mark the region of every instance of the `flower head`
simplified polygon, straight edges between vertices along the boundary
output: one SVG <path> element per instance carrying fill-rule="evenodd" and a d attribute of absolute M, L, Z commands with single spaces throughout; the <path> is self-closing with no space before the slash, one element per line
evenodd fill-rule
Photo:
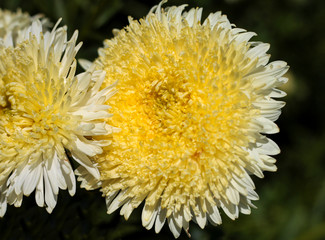
<path fill-rule="evenodd" d="M 36 203 L 41 207 L 45 206 L 48 212 L 52 211 L 56 204 L 59 189 L 67 189 L 72 196 L 75 192 L 76 186 L 74 173 L 67 154 L 91 174 L 96 179 L 100 178 L 97 166 L 88 158 L 102 152 L 102 147 L 110 142 L 93 140 L 93 136 L 112 133 L 113 129 L 104 120 L 110 116 L 107 110 L 109 106 L 104 103 L 115 92 L 112 86 L 99 90 L 105 75 L 104 71 L 87 71 L 75 76 L 76 66 L 75 56 L 82 44 L 76 45 L 77 32 L 67 41 L 66 26 L 59 28 L 55 27 L 51 32 L 42 33 L 42 23 L 36 19 L 30 27 L 19 35 L 15 48 L 2 46 L 0 50 L 0 76 L 5 88 L 5 107 L 1 110 L 0 131 L 0 216 L 4 215 L 7 203 L 20 206 L 24 195 L 28 196 L 35 190 Z"/>
<path fill-rule="evenodd" d="M 28 28 L 32 23 L 32 21 L 37 19 L 41 20 L 42 24 L 42 25 L 46 27 L 50 25 L 48 19 L 44 18 L 39 14 L 32 17 L 27 13 L 23 13 L 20 9 L 16 12 L 12 12 L 8 10 L 4 10 L 0 9 L 0 39 L 4 39 L 6 41 L 12 40 L 14 39 L 15 40 L 18 35 L 19 31 L 21 31 Z"/>
<path fill-rule="evenodd" d="M 25 31 L 28 31 L 28 29 L 34 20 L 39 19 L 41 22 L 43 30 L 44 32 L 51 25 L 47 18 L 43 18 L 41 14 L 36 15 L 32 17 L 27 13 L 23 13 L 21 10 L 17 10 L 17 12 L 12 12 L 8 10 L 4 10 L 0 9 L 0 42 L 1 48 L 11 46 L 15 46 L 17 42 L 23 41 L 25 39 L 17 39 L 20 37 L 25 37 L 24 34 Z M 5 93 L 4 82 L 0 77 L 0 110 L 4 107 L 5 103 Z"/>
<path fill-rule="evenodd" d="M 268 44 L 248 41 L 256 34 L 232 26 L 226 17 L 219 12 L 211 14 L 201 23 L 202 9 L 192 9 L 188 12 L 183 11 L 185 6 L 171 7 L 165 10 L 160 7 L 163 2 L 151 10 L 145 18 L 138 21 L 130 19 L 130 25 L 116 33 L 113 39 L 105 41 L 105 46 L 99 52 L 99 57 L 95 63 L 98 69 L 106 70 L 105 84 L 109 85 L 118 80 L 117 88 L 119 93 L 112 98 L 110 103 L 114 117 L 109 120 L 112 125 L 121 128 L 121 132 L 112 136 L 112 143 L 103 153 L 95 158 L 101 173 L 102 191 L 105 196 L 109 214 L 121 207 L 121 213 L 127 220 L 135 208 L 145 201 L 142 216 L 143 226 L 149 229 L 155 226 L 155 232 L 159 232 L 167 219 L 169 227 L 175 237 L 179 236 L 182 228 L 188 233 L 189 223 L 192 219 L 203 229 L 209 220 L 213 225 L 221 224 L 220 208 L 232 219 L 238 218 L 239 212 L 249 215 L 253 200 L 258 200 L 250 174 L 263 177 L 262 171 L 276 171 L 275 159 L 269 156 L 279 154 L 279 147 L 272 141 L 261 133 L 271 134 L 280 131 L 274 122 L 278 118 L 284 102 L 276 101 L 272 98 L 283 97 L 285 93 L 275 88 L 287 81 L 282 76 L 287 70 L 286 63 L 281 61 L 268 63 L 269 57 L 266 53 L 269 48 Z"/>

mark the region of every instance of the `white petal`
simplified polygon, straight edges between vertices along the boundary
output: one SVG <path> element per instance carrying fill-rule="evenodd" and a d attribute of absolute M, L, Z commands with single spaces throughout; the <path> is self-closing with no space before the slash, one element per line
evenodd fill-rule
<path fill-rule="evenodd" d="M 48 160 L 44 159 L 45 165 L 46 171 L 47 169 L 47 174 L 49 182 L 51 186 L 52 190 L 55 195 L 57 195 L 59 190 L 57 179 L 57 173 L 56 164 L 54 163 L 56 160 L 56 158 L 52 158 L 51 161 L 49 158 Z"/>
<path fill-rule="evenodd" d="M 172 217 L 173 217 L 177 225 L 182 228 L 183 226 L 183 215 L 182 211 L 183 213 L 182 209 L 181 212 L 177 211 L 179 212 L 174 212 L 172 213 Z"/>
<path fill-rule="evenodd" d="M 61 160 L 60 163 L 61 170 L 64 178 L 67 185 L 68 190 L 70 195 L 72 196 L 75 194 L 76 188 L 76 182 L 75 178 L 74 173 L 70 164 L 68 160 Z"/>
<path fill-rule="evenodd" d="M 97 179 L 99 180 L 100 178 L 100 174 L 97 168 L 84 153 L 77 151 L 71 151 L 72 156 L 76 162 L 77 162 L 86 169 L 91 174 Z"/>
<path fill-rule="evenodd" d="M 37 163 L 36 166 L 34 164 L 33 168 L 30 173 L 26 178 L 24 183 L 23 184 L 23 191 L 26 196 L 30 195 L 32 191 L 34 191 L 36 187 L 38 182 L 39 182 L 39 178 L 41 177 L 42 167 L 41 168 L 41 163 Z"/>
<path fill-rule="evenodd" d="M 270 48 L 270 44 L 264 43 L 259 43 L 259 44 L 249 50 L 246 54 L 249 58 L 254 59 L 264 55 L 269 49 Z"/>
<path fill-rule="evenodd" d="M 150 220 L 145 227 L 145 228 L 149 230 L 150 229 L 152 228 L 154 224 L 158 213 L 158 209 L 156 208 L 153 213 L 150 219 Z"/>
<path fill-rule="evenodd" d="M 91 69 L 89 68 L 92 66 L 92 62 L 85 59 L 79 59 L 78 61 L 81 67 L 85 70 Z"/>
<path fill-rule="evenodd" d="M 246 198 L 241 198 L 240 204 L 239 205 L 239 209 L 241 213 L 248 215 L 251 213 L 251 209 L 248 203 Z"/>
<path fill-rule="evenodd" d="M 44 186 L 43 182 L 44 184 L 43 175 L 43 171 L 42 171 L 43 169 L 41 168 L 40 176 L 36 187 L 35 198 L 36 202 L 39 207 L 44 207 Z"/>
<path fill-rule="evenodd" d="M 222 220 L 217 206 L 216 205 L 210 206 L 212 205 L 208 202 L 207 201 L 208 218 L 210 222 L 214 225 L 220 225 L 222 222 Z"/>
<path fill-rule="evenodd" d="M 67 189 L 67 184 L 65 180 L 63 171 L 60 162 L 65 160 L 60 160 L 55 151 L 55 154 L 53 160 L 53 168 L 56 169 L 56 180 L 59 188 L 64 190 Z"/>
<path fill-rule="evenodd" d="M 132 199 L 129 199 L 123 206 L 121 209 L 120 214 L 121 215 L 123 215 L 126 220 L 128 220 L 131 214 L 134 209 L 134 207 L 132 205 Z"/>
<path fill-rule="evenodd" d="M 54 194 L 49 178 L 46 168 L 44 166 L 43 170 L 44 178 L 45 196 L 46 210 L 50 213 L 52 212 L 56 204 L 57 200 L 57 195 Z"/>
<path fill-rule="evenodd" d="M 16 194 L 20 194 L 22 191 L 22 185 L 24 184 L 25 180 L 28 176 L 31 170 L 30 169 L 30 165 L 25 165 L 27 166 L 24 166 L 18 170 L 18 169 L 14 171 L 12 175 L 11 175 L 9 179 L 10 183 L 13 179 L 14 183 L 14 187 Z M 23 170 L 20 170 L 21 169 Z"/>
<path fill-rule="evenodd" d="M 80 151 L 89 156 L 94 156 L 103 152 L 102 148 L 96 145 L 92 144 L 92 142 L 91 141 L 87 141 L 87 139 L 83 138 L 81 139 L 77 137 L 75 141 L 77 147 L 79 151 Z"/>
<path fill-rule="evenodd" d="M 272 121 L 268 119 L 263 117 L 260 117 L 253 120 L 263 127 L 262 128 L 260 131 L 262 133 L 272 134 L 280 132 L 279 131 L 279 129 L 277 125 Z"/>
<path fill-rule="evenodd" d="M 254 36 L 258 35 L 257 34 L 253 32 L 243 32 L 245 33 L 241 33 L 235 36 L 234 38 L 238 43 L 247 42 Z"/>
<path fill-rule="evenodd" d="M 86 72 L 79 74 L 77 78 L 78 84 L 78 89 L 80 92 L 83 91 L 87 90 L 89 87 L 91 80 L 91 73 L 87 72 Z"/>
<path fill-rule="evenodd" d="M 175 238 L 178 238 L 180 235 L 182 228 L 177 225 L 173 217 L 169 217 L 168 219 L 168 223 L 170 230 L 173 234 Z"/>
<path fill-rule="evenodd" d="M 270 92 L 269 97 L 275 98 L 279 98 L 284 97 L 287 95 L 285 92 L 275 88 L 273 88 L 271 94 Z"/>
<path fill-rule="evenodd" d="M 110 107 L 106 105 L 93 105 L 95 106 L 93 107 L 97 109 L 90 109 L 91 107 L 92 106 L 88 106 L 86 107 L 88 108 L 80 110 L 82 109 L 80 107 L 79 110 L 73 113 L 74 115 L 78 115 L 82 116 L 82 120 L 85 121 L 90 121 L 99 119 L 103 119 L 111 117 L 113 115 L 105 111 L 97 111 L 100 109 L 107 109 Z"/>
<path fill-rule="evenodd" d="M 276 110 L 280 109 L 285 106 L 285 102 L 281 101 L 269 100 L 265 100 L 263 101 L 254 102 L 253 104 L 254 106 L 260 108 L 258 109 L 267 110 Z"/>
<path fill-rule="evenodd" d="M 118 195 L 112 202 L 108 207 L 107 209 L 107 213 L 110 214 L 112 213 L 120 207 L 130 199 L 127 197 L 125 197 L 125 191 L 126 193 L 127 189 L 124 190 L 122 190 Z"/>
<path fill-rule="evenodd" d="M 257 149 L 255 150 L 257 150 L 259 154 L 270 155 L 276 155 L 280 153 L 280 150 L 276 143 L 272 140 L 268 138 L 266 138 L 266 143 L 258 144 Z"/>
<path fill-rule="evenodd" d="M 257 193 L 252 189 L 248 189 L 248 192 L 247 199 L 257 201 L 255 200 L 259 200 L 259 197 Z"/>
<path fill-rule="evenodd" d="M 109 208 L 109 207 L 116 196 L 119 192 L 119 190 L 116 191 L 110 194 L 105 197 L 105 200 L 107 208 Z"/>
<path fill-rule="evenodd" d="M 151 229 L 151 228 L 153 225 L 158 212 L 158 202 L 160 201 L 158 201 L 152 206 L 147 205 L 149 204 L 145 204 L 145 207 L 144 205 L 141 218 L 142 220 L 142 225 L 147 229 Z"/>
<path fill-rule="evenodd" d="M 5 182 L 1 184 L 3 185 L 1 186 L 0 187 L 0 217 L 3 217 L 6 212 L 7 208 L 7 204 L 6 191 L 5 192 L 6 186 L 6 182 Z"/>
<path fill-rule="evenodd" d="M 269 110 L 261 109 L 260 111 L 262 116 L 272 121 L 276 121 L 279 117 L 281 113 L 281 110 Z"/>
<path fill-rule="evenodd" d="M 238 210 L 238 206 L 235 205 L 231 203 L 227 203 L 226 201 L 222 200 L 220 200 L 220 204 L 223 210 L 226 214 L 227 216 L 233 220 L 236 220 L 234 219 L 238 218 L 239 211 Z"/>
<path fill-rule="evenodd" d="M 85 188 L 87 190 L 93 190 L 98 188 L 101 186 L 102 182 L 97 179 L 92 176 L 94 175 L 89 174 L 89 173 L 84 167 L 80 166 L 75 170 L 75 173 L 78 177 L 77 181 L 81 181 L 81 185 L 80 186 L 81 188 Z"/>
<path fill-rule="evenodd" d="M 183 205 L 183 216 L 184 220 L 188 222 L 191 221 L 192 217 L 191 211 L 189 205 Z"/>
<path fill-rule="evenodd" d="M 155 226 L 155 232 L 158 233 L 160 232 L 166 220 L 167 209 L 161 209 L 161 207 L 159 203 L 158 216 L 156 217 Z"/>
<path fill-rule="evenodd" d="M 247 187 L 253 189 L 255 189 L 255 186 L 253 181 L 249 175 L 248 175 L 246 171 L 243 171 L 245 175 L 243 175 L 245 176 L 238 181 L 241 181 L 246 184 Z"/>
<path fill-rule="evenodd" d="M 247 170 L 251 173 L 259 177 L 259 178 L 263 178 L 264 176 L 264 175 L 260 167 L 258 166 L 257 165 L 255 161 L 254 163 L 248 164 L 246 167 Z"/>
<path fill-rule="evenodd" d="M 226 196 L 227 196 L 229 201 L 234 204 L 237 205 L 238 205 L 240 198 L 238 191 L 231 187 L 231 185 L 229 185 L 229 186 L 226 190 Z"/>
<path fill-rule="evenodd" d="M 197 203 L 197 208 L 198 208 L 200 213 L 199 214 L 194 216 L 195 220 L 199 226 L 200 226 L 203 230 L 206 224 L 207 220 L 207 218 L 206 214 L 202 209 L 201 204 Z"/>
<path fill-rule="evenodd" d="M 15 200 L 14 205 L 16 207 L 20 207 L 22 203 L 23 195 L 22 191 L 21 193 L 15 196 Z"/>
<path fill-rule="evenodd" d="M 245 184 L 242 181 L 238 180 L 240 181 L 236 180 L 239 178 L 234 178 L 234 177 L 230 180 L 231 186 L 240 193 L 245 196 L 246 194 L 247 196 L 247 192 Z"/>
<path fill-rule="evenodd" d="M 218 12 L 214 13 L 210 13 L 208 17 L 206 18 L 209 20 L 210 24 L 210 28 L 213 29 L 216 24 L 220 21 L 221 16 L 221 12 Z M 207 20 L 205 20 L 203 24 L 204 25 L 206 24 Z"/>

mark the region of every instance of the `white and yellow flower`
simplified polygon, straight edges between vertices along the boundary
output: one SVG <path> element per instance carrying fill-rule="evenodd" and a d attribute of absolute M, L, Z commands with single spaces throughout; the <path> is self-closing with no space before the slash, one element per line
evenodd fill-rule
<path fill-rule="evenodd" d="M 219 12 L 211 14 L 201 23 L 201 8 L 184 12 L 185 5 L 161 9 L 162 1 L 158 6 L 154 7 L 145 18 L 138 21 L 130 19 L 129 24 L 125 29 L 115 32 L 115 37 L 104 42 L 105 46 L 99 52 L 99 57 L 95 63 L 96 68 L 107 72 L 104 82 L 107 86 L 118 80 L 117 88 L 119 92 L 110 101 L 114 117 L 109 120 L 110 124 L 120 128 L 121 132 L 103 139 L 111 139 L 112 143 L 101 155 L 94 157 L 99 166 L 102 183 L 101 189 L 106 199 L 109 214 L 121 207 L 120 213 L 127 219 L 135 208 L 145 201 L 142 213 L 142 225 L 149 230 L 154 226 L 156 233 L 160 231 L 167 219 L 169 227 L 176 238 L 180 235 L 182 228 L 189 234 L 189 223 L 192 219 L 203 229 L 209 221 L 213 225 L 221 224 L 220 208 L 232 219 L 236 219 L 240 213 L 250 214 L 253 201 L 258 199 L 250 174 L 263 178 L 263 171 L 276 171 L 275 159 L 269 156 L 278 154 L 280 150 L 274 142 L 262 134 L 272 134 L 280 131 L 274 121 L 278 119 L 284 102 L 273 100 L 286 94 L 276 88 L 286 82 L 286 78 L 282 77 L 288 68 L 284 61 L 276 61 L 269 63 L 268 44 L 249 41 L 255 34 L 233 26 L 226 17 Z"/>
<path fill-rule="evenodd" d="M 15 40 L 18 35 L 19 32 L 25 29 L 26 29 L 32 24 L 33 20 L 39 19 L 41 22 L 44 28 L 47 28 L 50 24 L 48 20 L 48 19 L 42 17 L 42 15 L 40 14 L 34 16 L 30 16 L 27 12 L 23 12 L 19 9 L 15 12 L 10 12 L 12 11 L 0 9 L 0 39 L 4 40 L 5 42 L 7 41 L 12 44 L 12 41 Z"/>
<path fill-rule="evenodd" d="M 34 20 L 31 26 L 25 31 L 19 33 L 15 46 L 0 46 L 0 77 L 4 84 L 5 96 L 0 121 L 0 216 L 5 215 L 7 203 L 20 206 L 24 195 L 29 196 L 34 190 L 37 205 L 46 208 L 50 213 L 56 205 L 59 189 L 68 189 L 70 195 L 74 195 L 76 188 L 76 183 L 73 169 L 69 160 L 68 155 L 78 164 L 82 166 L 96 179 L 100 177 L 96 164 L 89 158 L 102 152 L 102 146 L 108 145 L 110 141 L 103 141 L 94 140 L 93 136 L 110 134 L 114 129 L 104 121 L 110 116 L 106 102 L 114 92 L 113 85 L 100 90 L 100 86 L 105 76 L 105 71 L 87 71 L 76 75 L 76 62 L 75 57 L 82 43 L 76 45 L 77 37 L 77 30 L 69 40 L 67 40 L 67 27 L 57 28 L 58 22 L 51 32 L 43 32 L 40 20 Z"/>
<path fill-rule="evenodd" d="M 37 19 L 41 21 L 42 25 L 43 31 L 46 31 L 51 24 L 46 17 L 45 19 L 41 14 L 31 16 L 27 13 L 22 12 L 20 9 L 15 12 L 12 12 L 8 10 L 4 10 L 0 9 L 0 48 L 12 46 L 15 46 L 17 41 L 19 41 L 18 37 L 24 35 L 23 32 L 26 31 L 33 21 Z M 0 109 L 5 105 L 4 101 L 5 97 L 5 93 L 4 84 L 2 79 L 0 79 Z"/>

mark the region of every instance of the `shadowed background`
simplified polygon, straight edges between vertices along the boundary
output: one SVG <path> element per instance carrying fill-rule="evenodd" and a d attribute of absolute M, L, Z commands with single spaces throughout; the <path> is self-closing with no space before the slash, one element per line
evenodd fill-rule
<path fill-rule="evenodd" d="M 222 213 L 223 224 L 217 227 L 209 225 L 202 231 L 194 222 L 189 225 L 193 240 L 259 239 L 268 240 L 274 239 L 281 240 L 317 240 L 325 239 L 325 93 L 325 76 L 324 72 L 325 64 L 325 1 L 320 0 L 199 0 L 169 1 L 167 5 L 178 5 L 186 3 L 191 7 L 203 7 L 203 18 L 211 12 L 222 11 L 237 26 L 257 33 L 253 40 L 271 43 L 271 60 L 284 60 L 291 66 L 287 75 L 290 80 L 283 88 L 289 95 L 284 99 L 287 103 L 280 118 L 277 123 L 281 129 L 280 133 L 270 137 L 280 145 L 282 153 L 276 157 L 278 169 L 276 173 L 265 173 L 264 180 L 253 177 L 260 200 L 253 203 L 258 207 L 248 216 L 241 214 L 235 222 Z M 133 212 L 129 220 L 125 221 L 118 211 L 107 216 L 105 202 L 99 191 L 86 191 L 78 188 L 75 197 L 70 197 L 66 191 L 60 191 L 57 205 L 52 214 L 48 214 L 45 209 L 37 207 L 33 194 L 29 197 L 24 197 L 22 208 L 10 206 L 4 218 L 0 219 L 0 239 L 127 239 L 174 239 L 166 223 L 160 235 L 155 235 L 154 230 L 148 231 L 141 226 L 141 206 Z M 67 25 L 70 38 L 74 30 L 79 29 L 79 41 L 83 41 L 83 46 L 76 57 L 91 60 L 95 59 L 104 39 L 112 37 L 112 29 L 127 26 L 127 16 L 131 15 L 135 20 L 145 16 L 151 7 L 160 1 L 126 0 L 14 0 L 0 0 L 0 7 L 15 11 L 18 7 L 32 15 L 42 13 L 54 23 L 62 16 L 63 24 Z M 179 239 L 188 239 L 183 231 Z"/>

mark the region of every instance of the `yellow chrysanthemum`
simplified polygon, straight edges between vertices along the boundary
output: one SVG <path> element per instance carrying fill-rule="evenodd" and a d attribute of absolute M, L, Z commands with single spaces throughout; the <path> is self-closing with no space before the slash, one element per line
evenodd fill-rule
<path fill-rule="evenodd" d="M 59 28 L 55 26 L 52 32 L 42 32 L 42 23 L 36 19 L 29 28 L 18 36 L 16 46 L 0 46 L 0 79 L 4 82 L 5 94 L 5 107 L 1 110 L 0 127 L 0 216 L 5 215 L 7 203 L 21 206 L 23 195 L 29 196 L 35 189 L 35 196 L 37 204 L 41 207 L 45 206 L 48 212 L 52 211 L 55 206 L 59 189 L 68 189 L 71 196 L 75 193 L 76 185 L 74 173 L 67 156 L 67 151 L 75 161 L 86 169 L 96 180 L 100 177 L 97 166 L 88 158 L 102 152 L 102 146 L 108 145 L 110 141 L 94 141 L 93 136 L 104 134 L 110 134 L 114 129 L 103 121 L 110 116 L 107 110 L 109 106 L 104 104 L 114 92 L 112 85 L 100 91 L 101 84 L 106 73 L 102 71 L 88 71 L 75 76 L 76 66 L 75 56 L 82 44 L 76 45 L 77 32 L 75 32 L 71 39 L 67 40 L 66 26 Z"/>
<path fill-rule="evenodd" d="M 262 171 L 276 171 L 275 159 L 269 156 L 279 153 L 278 145 L 261 133 L 271 134 L 278 132 L 278 128 L 274 122 L 279 116 L 284 103 L 272 98 L 283 97 L 285 93 L 275 88 L 288 80 L 282 76 L 287 70 L 286 62 L 276 61 L 268 64 L 269 56 L 265 53 L 269 48 L 268 44 L 257 42 L 248 42 L 254 33 L 233 27 L 225 16 L 218 12 L 211 15 L 201 24 L 201 9 L 192 9 L 188 12 L 183 11 L 185 6 L 173 7 L 163 10 L 160 3 L 143 19 L 136 21 L 131 19 L 128 27 L 116 33 L 113 39 L 105 41 L 105 47 L 99 51 L 99 57 L 95 63 L 96 68 L 106 70 L 105 84 L 109 85 L 118 80 L 117 88 L 119 93 L 110 100 L 114 117 L 109 120 L 110 124 L 120 128 L 121 132 L 112 136 L 112 144 L 95 160 L 99 165 L 102 183 L 102 191 L 106 199 L 109 214 L 121 207 L 121 213 L 127 220 L 135 208 L 145 201 L 142 216 L 143 226 L 150 230 L 155 224 L 155 231 L 159 232 L 167 219 L 170 228 L 175 237 L 179 237 L 182 227 L 188 233 L 189 221 L 194 220 L 203 229 L 209 220 L 214 225 L 221 224 L 220 208 L 232 219 L 237 218 L 239 213 L 249 214 L 252 201 L 258 199 L 250 174 L 263 177 Z"/>

